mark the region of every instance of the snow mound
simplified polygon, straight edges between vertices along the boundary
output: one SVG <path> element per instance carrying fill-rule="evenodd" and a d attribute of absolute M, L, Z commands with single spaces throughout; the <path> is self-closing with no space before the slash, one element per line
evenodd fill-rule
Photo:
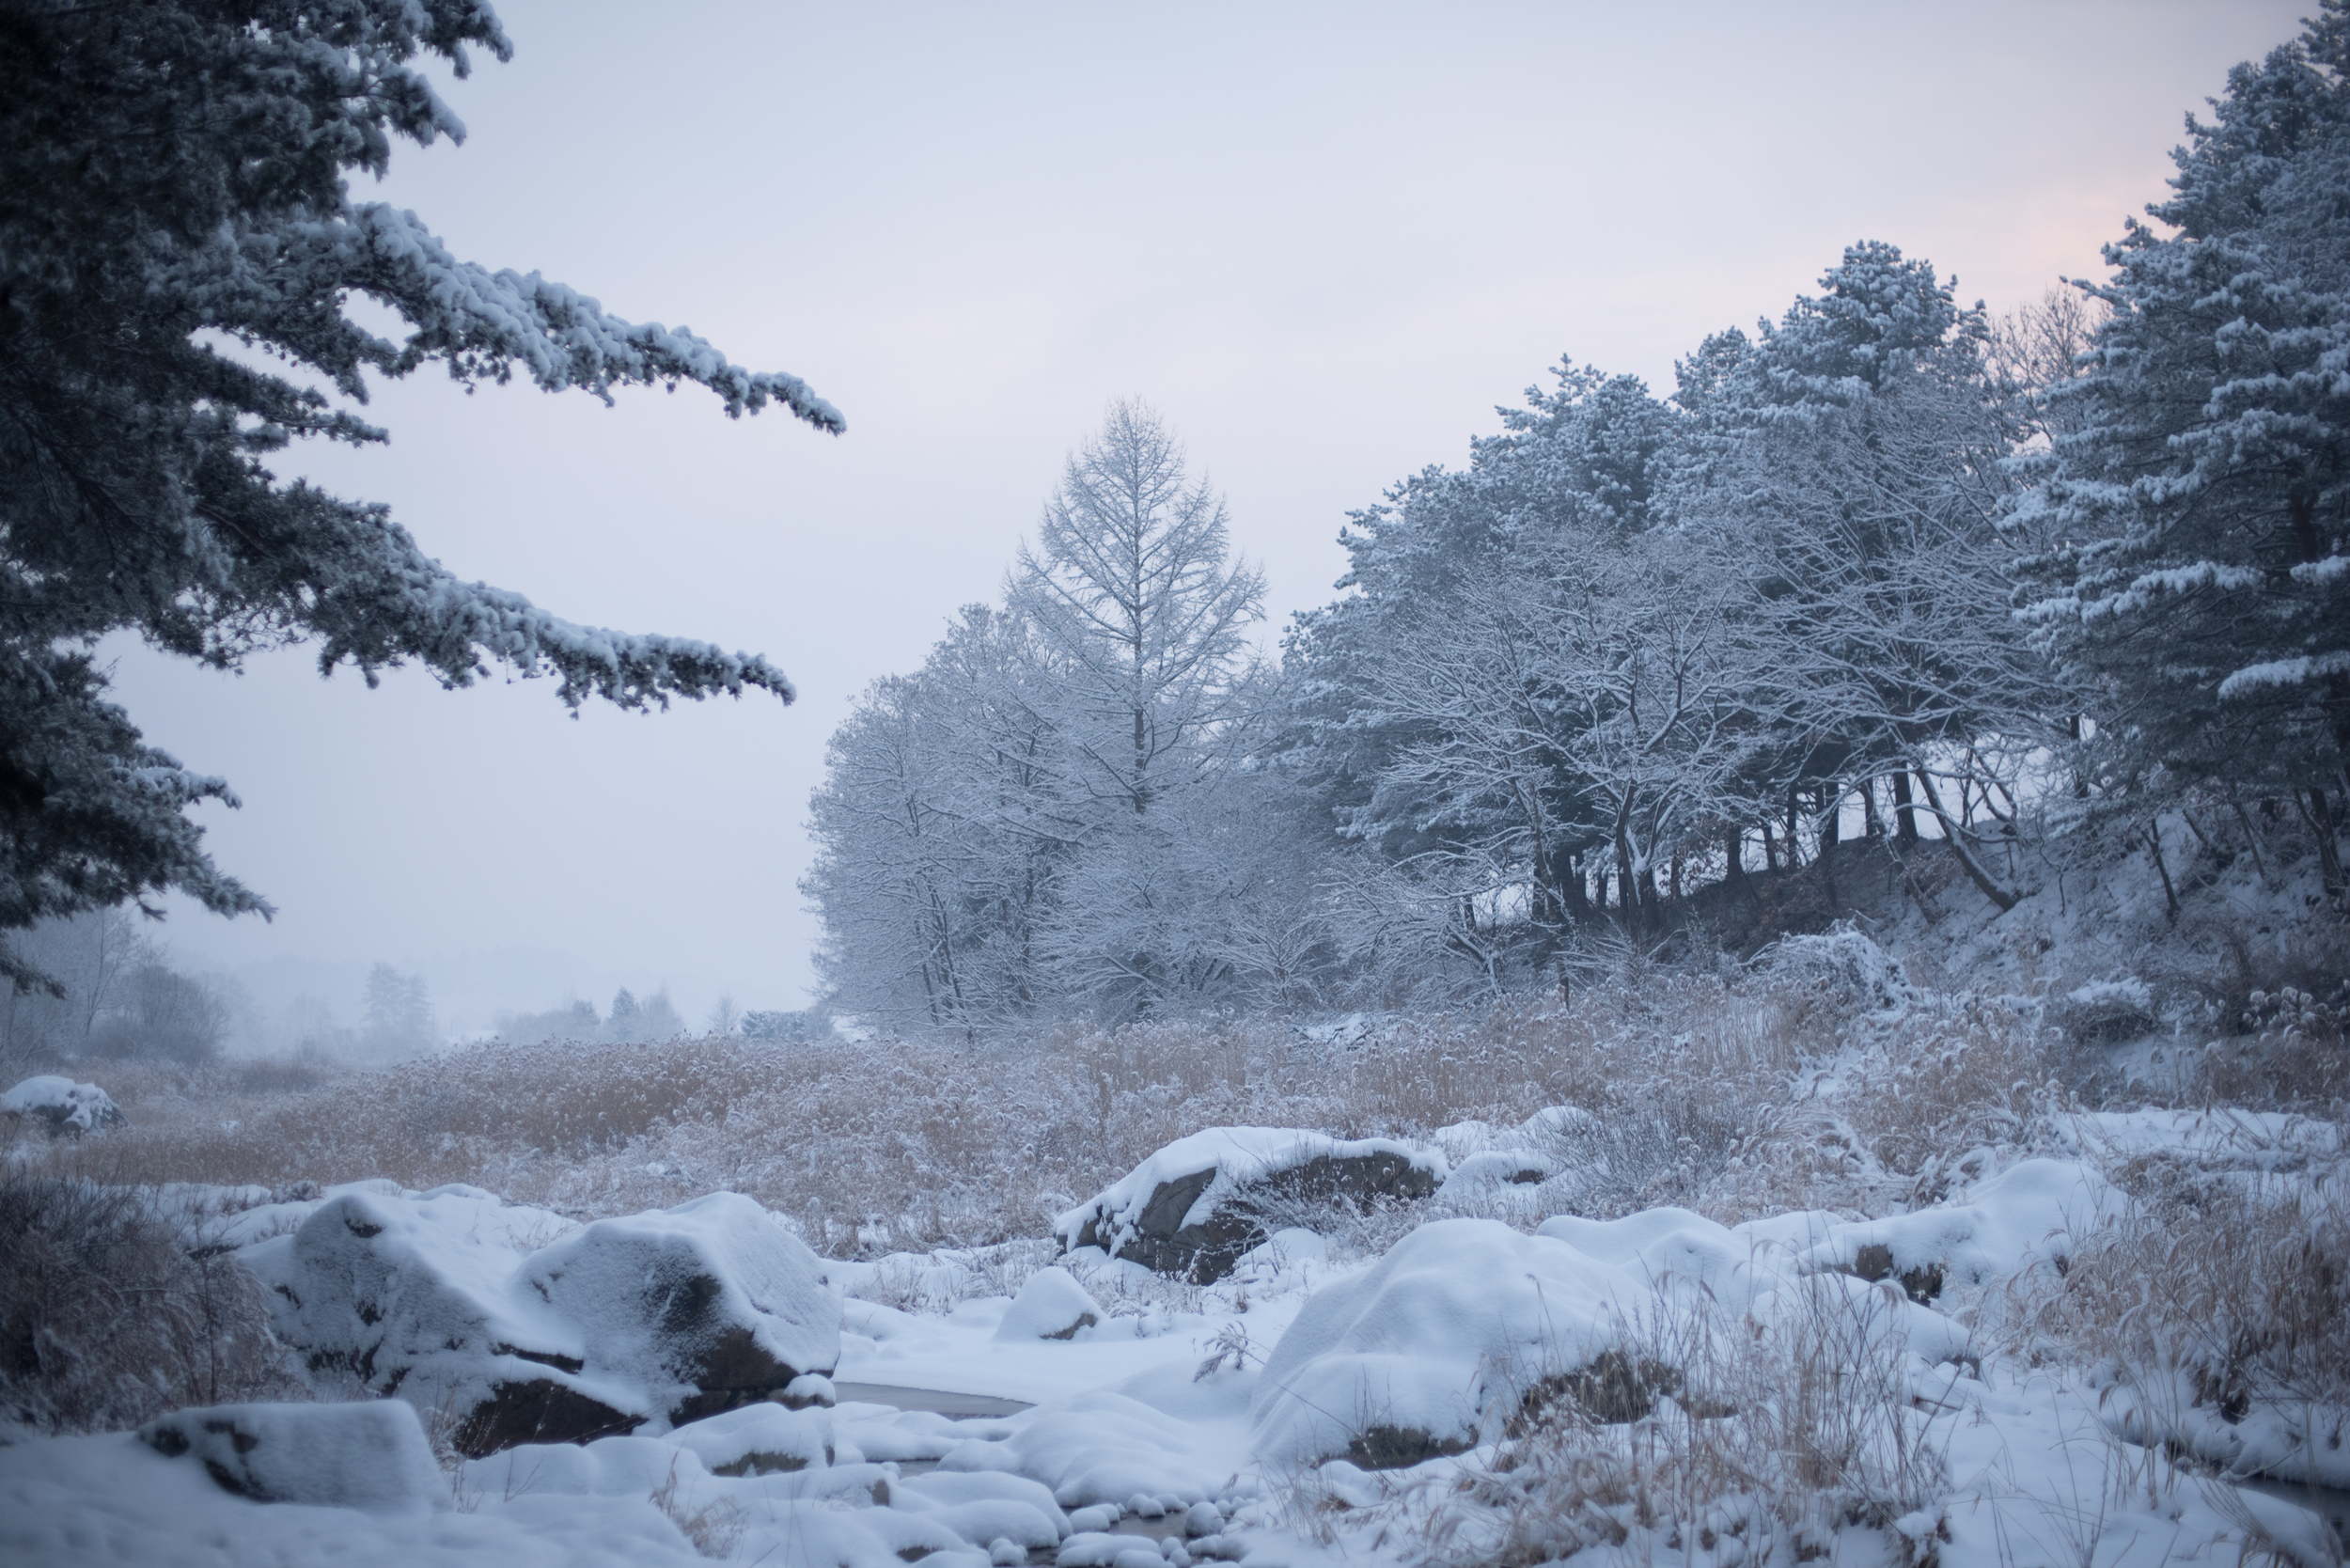
<path fill-rule="evenodd" d="M 44 1123 L 52 1136 L 75 1137 L 123 1124 L 127 1119 L 105 1092 L 94 1084 L 77 1082 L 62 1075 L 45 1074 L 24 1079 L 0 1096 L 0 1113 Z"/>
<path fill-rule="evenodd" d="M 573 1441 L 689 1419 L 781 1392 L 804 1372 L 829 1373 L 838 1356 L 839 1297 L 807 1247 L 751 1200 L 719 1193 L 669 1211 L 580 1226 L 546 1212 L 509 1206 L 481 1190 L 455 1185 L 413 1195 L 372 1182 L 332 1190 L 293 1232 L 247 1246 L 237 1256 L 274 1291 L 273 1328 L 329 1387 L 343 1382 L 456 1419 L 451 1441 L 476 1456 L 529 1441 Z"/>
<path fill-rule="evenodd" d="M 289 1502 L 396 1513 L 419 1513 L 451 1506 L 451 1499 L 416 1415 L 410 1405 L 394 1400 L 337 1404 L 240 1404 L 181 1410 L 147 1424 L 137 1434 L 149 1447 L 167 1458 L 185 1457 L 200 1466 L 225 1491 L 260 1502 Z"/>
<path fill-rule="evenodd" d="M 1071 1340 L 1082 1329 L 1100 1322 L 1101 1306 L 1068 1271 L 1056 1267 L 1041 1270 L 1025 1281 L 994 1335 L 997 1341 Z"/>
<path fill-rule="evenodd" d="M 1841 921 L 1825 933 L 1790 935 L 1774 944 L 1761 959 L 1772 978 L 1829 996 L 1871 1012 L 1883 1013 L 1902 1011 L 1922 999 L 1923 995 L 1908 979 L 1898 959 L 1848 922 Z"/>
<path fill-rule="evenodd" d="M 2069 1160 L 2031 1159 L 1973 1187 L 1962 1202 L 1947 1203 L 1895 1217 L 1833 1225 L 1803 1259 L 1802 1267 L 1850 1273 L 1867 1280 L 1896 1278 L 1913 1301 L 1934 1300 L 1950 1282 L 1976 1287 L 2017 1274 L 2038 1262 L 2055 1262 L 2069 1257 L 2077 1238 L 2119 1208 L 2120 1200 L 2098 1171 Z"/>
<path fill-rule="evenodd" d="M 1064 1251 L 1091 1247 L 1203 1284 L 1223 1278 L 1241 1257 L 1278 1226 L 1267 1223 L 1266 1209 L 1346 1200 L 1366 1211 L 1378 1200 L 1426 1198 L 1449 1173 L 1444 1154 L 1387 1139 L 1342 1140 L 1307 1130 L 1216 1126 L 1165 1146 L 1089 1201 L 1061 1215 L 1054 1226 Z"/>
<path fill-rule="evenodd" d="M 1622 1273 L 1663 1298 L 1688 1306 L 1706 1299 L 1731 1310 L 1745 1311 L 1771 1280 L 1762 1237 L 1728 1229 L 1686 1209 L 1661 1206 L 1606 1222 L 1564 1215 L 1543 1222 L 1535 1235 L 1562 1242 L 1583 1256 Z"/>
<path fill-rule="evenodd" d="M 1548 1236 L 1527 1236 L 1493 1219 L 1456 1219 L 1425 1224 L 1404 1236 L 1370 1270 L 1324 1287 L 1309 1298 L 1268 1356 L 1251 1409 L 1254 1451 L 1270 1466 L 1303 1465 L 1342 1455 L 1364 1468 L 1386 1467 L 1464 1449 L 1477 1440 L 1487 1419 L 1513 1413 L 1522 1395 L 1542 1379 L 1580 1372 L 1617 1350 L 1647 1291 L 1638 1276 Z"/>

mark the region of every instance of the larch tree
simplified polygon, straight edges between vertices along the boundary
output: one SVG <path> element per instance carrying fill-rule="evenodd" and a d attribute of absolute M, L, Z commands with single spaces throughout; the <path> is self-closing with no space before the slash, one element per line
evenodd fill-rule
<path fill-rule="evenodd" d="M 423 145 L 464 133 L 419 67 L 435 56 L 465 75 L 474 48 L 506 59 L 511 46 L 483 0 L 163 0 L 144 5 L 16 0 L 0 9 L 0 973 L 17 986 L 42 983 L 5 937 L 42 919 L 178 890 L 218 913 L 266 912 L 267 904 L 207 856 L 188 808 L 232 792 L 145 742 L 92 658 L 98 638 L 126 631 L 164 651 L 225 669 L 271 646 L 315 643 L 322 671 L 349 663 L 367 675 L 413 660 L 454 688 L 493 665 L 557 679 L 566 704 L 599 697 L 629 708 L 758 688 L 791 701 L 791 683 L 765 659 L 691 640 L 588 629 L 442 568 L 382 506 L 339 498 L 268 466 L 298 438 L 368 444 L 385 437 L 346 406 L 366 401 L 368 376 L 397 377 L 436 361 L 465 384 L 527 375 L 547 391 L 695 383 L 716 393 L 729 416 L 777 405 L 820 430 L 840 431 L 842 416 L 795 376 L 744 370 L 692 333 L 622 320 L 559 282 L 456 259 L 414 213 L 352 197 L 346 176 L 384 172 L 396 135 Z M 389 307 L 405 335 L 380 337 L 344 311 L 352 295 Z M 345 400 L 259 368 L 270 357 L 317 378 Z"/>
<path fill-rule="evenodd" d="M 1095 797 L 1144 814 L 1156 795 L 1183 786 L 1212 754 L 1211 739 L 1240 712 L 1248 628 L 1264 613 L 1262 574 L 1231 557 L 1226 508 L 1205 479 L 1189 479 L 1183 451 L 1153 410 L 1136 400 L 1113 402 L 1100 433 L 1069 458 L 1062 480 L 1046 503 L 1034 549 L 1024 546 L 1007 593 L 1007 605 L 1028 619 L 1045 655 L 1057 665 L 1055 719 L 1064 741 L 1085 762 L 1079 784 Z"/>

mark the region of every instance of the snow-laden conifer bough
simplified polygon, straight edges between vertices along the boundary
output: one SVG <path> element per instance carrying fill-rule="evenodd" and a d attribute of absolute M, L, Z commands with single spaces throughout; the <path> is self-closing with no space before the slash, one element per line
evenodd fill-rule
<path fill-rule="evenodd" d="M 821 431 L 842 431 L 843 416 L 795 375 L 743 369 L 689 330 L 622 320 L 566 284 L 455 259 L 414 212 L 352 198 L 345 176 L 384 174 L 395 135 L 424 145 L 465 132 L 420 66 L 435 55 L 465 76 L 473 47 L 508 59 L 512 48 L 484 0 L 330 0 L 220 7 L 180 0 L 128 8 L 26 0 L 0 16 L 0 978 L 41 984 L 4 936 L 37 920 L 178 890 L 217 913 L 268 912 L 262 898 L 213 866 L 186 810 L 206 799 L 236 804 L 230 788 L 146 744 L 89 652 L 98 638 L 128 630 L 154 647 L 222 668 L 287 642 L 316 643 L 322 672 L 351 663 L 367 677 L 412 659 L 459 687 L 496 666 L 555 678 L 566 704 L 600 698 L 630 708 L 759 688 L 790 702 L 791 682 L 764 658 L 688 639 L 577 626 L 509 591 L 450 574 L 382 507 L 281 481 L 263 464 L 301 436 L 364 445 L 386 438 L 347 405 L 366 402 L 368 375 L 400 376 L 436 360 L 460 383 L 505 382 L 519 371 L 549 391 L 696 383 L 716 394 L 729 417 L 775 405 Z M 350 295 L 365 295 L 400 316 L 405 337 L 381 337 L 344 314 Z M 222 340 L 310 371 L 347 401 L 269 372 Z"/>

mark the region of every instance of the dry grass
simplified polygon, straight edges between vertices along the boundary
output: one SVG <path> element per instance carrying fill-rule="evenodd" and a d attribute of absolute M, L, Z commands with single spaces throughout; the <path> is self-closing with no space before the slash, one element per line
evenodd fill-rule
<path fill-rule="evenodd" d="M 105 1083 L 132 1119 L 129 1129 L 74 1146 L 22 1144 L 29 1168 L 120 1184 L 186 1181 L 286 1189 L 381 1176 L 418 1188 L 461 1181 L 582 1218 L 665 1207 L 715 1188 L 741 1191 L 794 1218 L 820 1251 L 845 1257 L 998 1245 L 1041 1237 L 1049 1220 L 1173 1139 L 1218 1123 L 1297 1126 L 1340 1135 L 1417 1137 L 1469 1119 L 1508 1126 L 1544 1105 L 1581 1105 L 1595 1120 L 1558 1134 L 1552 1154 L 1574 1174 L 1516 1194 L 1500 1216 L 1527 1224 L 1552 1211 L 1608 1216 L 1668 1202 L 1728 1222 L 1800 1207 L 1865 1213 L 1935 1199 L 2073 1104 L 2056 1035 L 2009 1005 L 1919 998 L 1890 1015 L 1866 978 L 1825 979 L 1816 965 L 1743 979 L 1649 971 L 1579 988 L 1573 1006 L 1514 1002 L 1477 1015 L 1416 1016 L 1353 1045 L 1316 1043 L 1273 1021 L 1058 1029 L 1037 1039 L 764 1044 L 717 1038 L 650 1046 L 491 1045 L 364 1073 L 306 1065 L 125 1070 Z M 2322 1006 L 2297 1007 L 2248 1047 L 2252 1058 L 2339 1054 L 2340 1025 Z M 1372 1252 L 1438 1206 L 1350 1217 L 1340 1239 Z M 2217 1054 L 2190 1094 L 2249 1068 Z"/>
<path fill-rule="evenodd" d="M 2182 1435 L 2198 1409 L 2233 1426 L 2256 1406 L 2295 1411 L 2313 1441 L 2350 1441 L 2350 1182 L 2340 1169 L 2303 1180 L 2205 1174 L 2162 1160 L 2123 1172 L 2138 1191 L 2129 1211 L 2078 1246 L 2061 1275 L 2038 1274 L 2020 1283 L 2009 1315 L 2020 1348 L 2032 1354 L 2097 1365 L 2104 1377 L 2126 1392 L 2150 1440 Z"/>
<path fill-rule="evenodd" d="M 1935 1542 L 1931 1529 L 1904 1537 L 1889 1528 L 1927 1508 L 1946 1488 L 1945 1437 L 1911 1399 L 1896 1294 L 1822 1278 L 1782 1303 L 1767 1325 L 1737 1318 L 1711 1306 L 1684 1309 L 1635 1325 L 1626 1364 L 1649 1370 L 1636 1419 L 1610 1381 L 1596 1406 L 1567 1394 L 1527 1402 L 1487 1463 L 1475 1464 L 1427 1509 L 1421 1526 L 1437 1562 L 1521 1565 L 1549 1562 L 1599 1544 L 1699 1557 L 1730 1536 L 1745 1543 L 1745 1560 L 1764 1561 L 1781 1543 L 1798 1562 L 1831 1545 L 1839 1530 L 1856 1525 L 1884 1529 L 1899 1561 L 1930 1560 Z M 1528 1385 L 1542 1391 L 1575 1386 L 1553 1373 Z"/>
<path fill-rule="evenodd" d="M 1416 1136 L 1469 1118 L 1513 1123 L 1536 1107 L 1572 1102 L 1629 1119 L 1642 1106 L 1703 1107 L 1725 1137 L 1752 1132 L 1758 1108 L 1780 1097 L 1805 1043 L 1772 998 L 1717 981 L 1665 979 L 1639 991 L 1589 992 L 1573 1009 L 1501 1008 L 1480 1017 L 1416 1019 L 1355 1047 L 1317 1043 L 1276 1024 L 1170 1025 L 1105 1032 L 1067 1027 L 1037 1040 L 979 1044 L 927 1040 L 764 1046 L 728 1038 L 654 1046 L 494 1045 L 302 1085 L 281 1073 L 133 1069 L 108 1079 L 133 1125 L 103 1139 L 19 1149 L 35 1167 L 123 1184 L 168 1180 L 285 1188 L 382 1176 L 416 1188 L 461 1181 L 582 1216 L 662 1207 L 717 1187 L 743 1191 L 794 1217 L 819 1247 L 844 1257 L 1036 1237 L 1045 1221 L 1170 1140 L 1212 1124 L 1310 1126 L 1342 1136 Z"/>
<path fill-rule="evenodd" d="M 305 1399 L 306 1390 L 269 1330 L 260 1285 L 200 1233 L 162 1217 L 147 1193 L 68 1179 L 31 1176 L 0 1169 L 0 1424 L 47 1434 L 102 1431 L 134 1425 L 173 1408 L 249 1400 Z"/>

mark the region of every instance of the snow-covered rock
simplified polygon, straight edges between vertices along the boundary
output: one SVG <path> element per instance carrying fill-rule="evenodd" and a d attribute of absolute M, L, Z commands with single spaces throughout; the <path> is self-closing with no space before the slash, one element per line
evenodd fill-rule
<path fill-rule="evenodd" d="M 108 1095 L 95 1084 L 77 1082 L 62 1075 L 45 1074 L 24 1079 L 0 1096 L 0 1114 L 42 1123 L 52 1136 L 74 1137 L 123 1124 L 127 1119 Z"/>
<path fill-rule="evenodd" d="M 1064 1268 L 1041 1269 L 1025 1281 L 994 1335 L 998 1341 L 1071 1340 L 1082 1329 L 1100 1322 L 1100 1305 Z"/>
<path fill-rule="evenodd" d="M 1428 1224 L 1410 1232 L 1367 1271 L 1324 1287 L 1308 1301 L 1267 1358 L 1251 1411 L 1254 1451 L 1270 1466 L 1299 1465 L 1342 1455 L 1364 1468 L 1389 1467 L 1467 1448 L 1490 1417 L 1507 1417 L 1536 1385 L 1611 1366 L 1647 1288 L 1635 1275 L 1551 1237 L 1527 1236 L 1495 1220 L 1457 1219 Z"/>
<path fill-rule="evenodd" d="M 454 1416 L 453 1442 L 464 1452 L 482 1455 L 523 1442 L 571 1442 L 691 1419 L 781 1392 L 805 1373 L 829 1373 L 838 1358 L 840 1299 L 811 1252 L 758 1204 L 736 1194 L 715 1194 L 669 1211 L 579 1226 L 545 1212 L 506 1205 L 486 1192 L 460 1185 L 406 1195 L 384 1183 L 336 1188 L 294 1231 L 244 1247 L 237 1256 L 274 1290 L 274 1328 L 326 1384 L 347 1378 L 371 1394 L 395 1395 L 426 1412 Z"/>
<path fill-rule="evenodd" d="M 1216 1126 L 1167 1144 L 1089 1201 L 1059 1216 L 1055 1228 L 1064 1251 L 1089 1247 L 1203 1284 L 1229 1275 L 1238 1260 L 1279 1226 L 1267 1223 L 1267 1211 L 1347 1200 L 1365 1212 L 1379 1200 L 1414 1200 L 1431 1195 L 1449 1172 L 1443 1153 L 1387 1139 L 1341 1140 L 1309 1130 Z"/>
<path fill-rule="evenodd" d="M 1864 1279 L 1897 1279 L 1913 1301 L 1932 1302 L 1949 1283 L 1977 1286 L 2014 1275 L 2040 1261 L 2053 1263 L 2069 1256 L 2077 1239 L 2118 1208 L 2121 1200 L 2102 1176 L 2089 1166 L 2068 1161 L 2033 1158 L 1974 1186 L 1961 1200 L 1899 1216 L 1830 1226 L 1802 1260 L 1803 1267 L 1852 1273 Z"/>
<path fill-rule="evenodd" d="M 224 1490 L 253 1500 L 362 1509 L 373 1512 L 415 1513 L 451 1506 L 450 1497 L 414 1408 L 398 1400 L 322 1404 L 238 1404 L 180 1410 L 141 1427 L 139 1435 L 156 1453 L 198 1464 Z"/>
<path fill-rule="evenodd" d="M 839 1356 L 840 1302 L 813 1253 L 754 1200 L 722 1191 L 665 1211 L 594 1222 L 532 1256 L 522 1274 L 524 1283 L 580 1331 L 588 1370 L 645 1388 L 671 1422 L 679 1424 L 781 1393 L 803 1373 L 830 1373 Z"/>

